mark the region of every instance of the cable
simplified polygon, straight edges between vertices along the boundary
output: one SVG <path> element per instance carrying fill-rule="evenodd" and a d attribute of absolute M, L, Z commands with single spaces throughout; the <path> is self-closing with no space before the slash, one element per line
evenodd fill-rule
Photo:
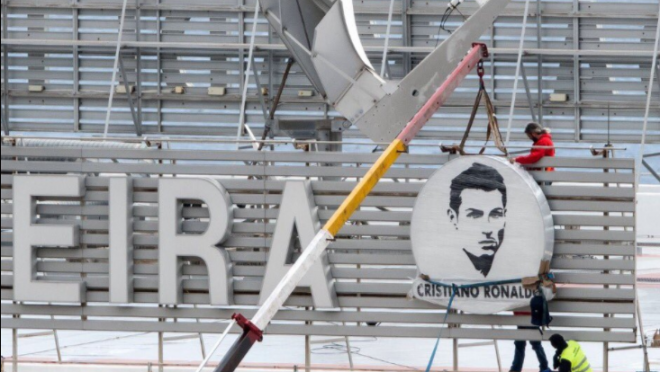
<path fill-rule="evenodd" d="M 302 23 L 308 47 L 311 51 L 312 47 L 311 40 L 307 30 L 306 21 L 305 23 L 305 18 L 303 15 L 301 6 L 299 0 L 296 0 L 296 2 L 299 14 L 301 18 Z"/>
<path fill-rule="evenodd" d="M 62 350 L 71 348 L 76 347 L 86 346 L 108 342 L 113 341 L 123 340 L 131 338 L 134 338 L 151 334 L 149 331 L 141 333 L 123 336 L 114 337 L 88 342 L 79 343 L 79 344 L 68 345 L 60 348 Z M 18 355 L 22 357 L 37 355 L 54 351 L 57 349 L 46 349 L 48 350 L 37 351 Z"/>
<path fill-rule="evenodd" d="M 457 6 L 455 9 L 459 14 L 460 15 L 463 17 L 464 21 L 467 21 L 468 17 L 463 14 Z"/>
<path fill-rule="evenodd" d="M 439 24 L 438 33 L 437 31 L 436 39 L 436 43 L 435 47 L 437 48 L 440 42 L 440 34 L 443 30 L 450 34 L 452 33 L 451 31 L 446 29 L 445 25 L 447 21 L 453 12 L 453 8 L 449 7 L 448 7 L 445 12 Z"/>
<path fill-rule="evenodd" d="M 463 2 L 463 0 L 451 0 L 448 5 L 446 10 L 442 17 L 440 22 L 439 27 L 437 34 L 436 49 L 439 44 L 440 40 L 440 34 L 442 30 L 450 34 L 452 34 L 451 30 L 446 29 L 446 24 L 452 15 L 454 11 L 458 11 L 465 20 L 467 18 L 457 9 Z"/>

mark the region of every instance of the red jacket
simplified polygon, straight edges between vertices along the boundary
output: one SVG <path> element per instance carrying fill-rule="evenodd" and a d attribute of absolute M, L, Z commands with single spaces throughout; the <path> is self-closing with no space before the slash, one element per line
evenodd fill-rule
<path fill-rule="evenodd" d="M 517 157 L 515 162 L 522 164 L 534 164 L 538 162 L 542 159 L 547 156 L 554 157 L 556 152 L 554 148 L 554 144 L 552 140 L 551 134 L 543 134 L 534 144 L 534 146 L 543 147 L 553 147 L 553 148 L 543 148 L 539 149 L 535 148 L 532 149 L 530 155 Z M 554 168 L 548 168 L 547 171 L 554 171 Z"/>

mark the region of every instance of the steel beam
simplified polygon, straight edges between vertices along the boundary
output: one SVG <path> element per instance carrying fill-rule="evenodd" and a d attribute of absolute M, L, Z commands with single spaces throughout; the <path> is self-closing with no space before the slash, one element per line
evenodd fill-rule
<path fill-rule="evenodd" d="M 653 168 L 644 158 L 642 161 L 642 163 L 656 180 L 659 182 L 660 182 L 660 173 Z"/>

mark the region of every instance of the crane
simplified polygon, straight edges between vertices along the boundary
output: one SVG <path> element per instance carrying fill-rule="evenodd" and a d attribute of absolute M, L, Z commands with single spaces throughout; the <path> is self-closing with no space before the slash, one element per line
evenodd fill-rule
<path fill-rule="evenodd" d="M 261 341 L 268 325 L 314 264 L 323 254 L 334 238 L 401 154 L 406 152 L 410 143 L 422 128 L 441 107 L 470 72 L 481 65 L 488 54 L 486 44 L 475 43 L 492 24 L 511 0 L 476 0 L 479 7 L 470 18 L 441 44 L 401 81 L 385 80 L 377 74 L 367 57 L 358 35 L 352 0 L 313 0 L 303 1 L 259 0 L 263 12 L 311 82 L 327 102 L 359 128 L 371 141 L 391 143 L 326 224 L 318 233 L 250 321 L 239 313 L 233 316 L 233 324 L 238 324 L 244 331 L 229 350 L 214 372 L 234 372 L 254 345 Z M 455 0 L 448 7 L 457 7 L 461 1 Z"/>

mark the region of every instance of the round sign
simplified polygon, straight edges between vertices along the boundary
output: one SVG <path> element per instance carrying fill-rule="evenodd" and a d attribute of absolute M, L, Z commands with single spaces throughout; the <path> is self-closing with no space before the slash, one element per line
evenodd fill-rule
<path fill-rule="evenodd" d="M 539 185 L 522 167 L 510 164 L 506 159 L 484 156 L 469 156 L 450 161 L 430 177 L 417 199 L 412 218 L 411 235 L 413 252 L 420 274 L 432 280 L 418 279 L 411 293 L 415 298 L 447 306 L 453 290 L 437 284 L 453 285 L 480 284 L 476 287 L 457 292 L 453 305 L 454 308 L 472 313 L 489 314 L 528 306 L 534 291 L 523 288 L 522 284 L 496 284 L 500 282 L 538 276 L 542 263 L 551 260 L 554 247 L 554 225 L 550 207 Z"/>

